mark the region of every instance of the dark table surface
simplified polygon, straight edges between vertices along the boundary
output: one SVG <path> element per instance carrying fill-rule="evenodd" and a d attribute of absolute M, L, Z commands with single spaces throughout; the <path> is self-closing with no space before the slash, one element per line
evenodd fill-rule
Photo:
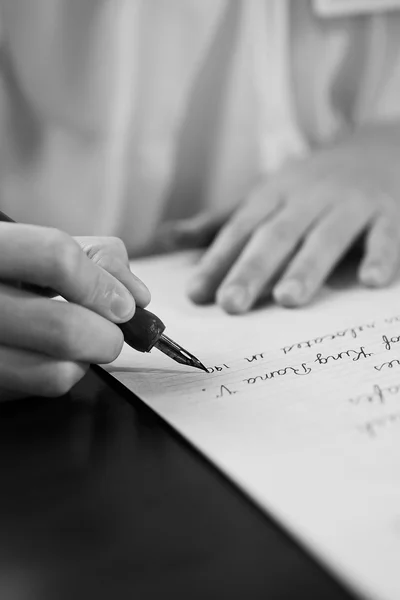
<path fill-rule="evenodd" d="M 0 600 L 139 599 L 166 598 L 294 599 L 349 600 L 350 596 L 263 513 L 137 398 L 99 369 L 91 369 L 86 377 L 69 395 L 59 399 L 30 398 L 23 401 L 0 404 L 0 462 L 1 466 L 0 509 Z"/>

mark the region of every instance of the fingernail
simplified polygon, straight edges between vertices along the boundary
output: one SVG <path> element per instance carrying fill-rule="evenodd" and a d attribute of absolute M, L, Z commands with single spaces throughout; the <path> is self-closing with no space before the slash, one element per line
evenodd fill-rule
<path fill-rule="evenodd" d="M 375 264 L 371 264 L 362 269 L 360 277 L 362 281 L 365 285 L 369 285 L 373 286 L 382 285 L 388 281 L 389 275 L 388 271 L 383 265 Z"/>
<path fill-rule="evenodd" d="M 378 282 L 380 274 L 379 268 L 372 266 L 363 269 L 361 273 L 361 278 L 364 284 L 369 285 L 374 285 Z"/>
<path fill-rule="evenodd" d="M 222 288 L 217 295 L 217 301 L 220 306 L 229 313 L 236 314 L 243 313 L 249 309 L 251 302 L 250 294 L 246 288 L 242 286 L 234 285 L 226 288 Z"/>
<path fill-rule="evenodd" d="M 295 279 L 289 279 L 281 282 L 275 287 L 273 291 L 273 295 L 276 301 L 280 304 L 291 306 L 300 302 L 304 293 L 304 287 L 299 280 Z"/>
<path fill-rule="evenodd" d="M 211 301 L 210 295 L 210 291 L 207 285 L 205 280 L 201 278 L 196 278 L 190 282 L 187 292 L 192 301 L 198 303 L 203 303 Z"/>
<path fill-rule="evenodd" d="M 133 297 L 128 290 L 119 293 L 119 291 L 115 290 L 112 292 L 111 303 L 111 310 L 114 316 L 119 319 L 123 319 L 128 317 L 132 312 L 135 305 Z"/>

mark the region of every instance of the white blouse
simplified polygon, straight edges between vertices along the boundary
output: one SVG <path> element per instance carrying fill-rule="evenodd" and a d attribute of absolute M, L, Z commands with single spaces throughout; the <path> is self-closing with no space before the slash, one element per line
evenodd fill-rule
<path fill-rule="evenodd" d="M 17 220 L 60 227 L 74 235 L 117 235 L 123 238 L 132 254 L 151 249 L 162 221 L 191 216 L 202 210 L 218 211 L 237 205 L 260 176 L 271 173 L 287 160 L 306 153 L 342 131 L 368 121 L 400 117 L 400 2 L 394 0 L 366 1 L 352 0 L 117 0 L 0 0 L 1 50 L 0 63 L 0 208 Z"/>

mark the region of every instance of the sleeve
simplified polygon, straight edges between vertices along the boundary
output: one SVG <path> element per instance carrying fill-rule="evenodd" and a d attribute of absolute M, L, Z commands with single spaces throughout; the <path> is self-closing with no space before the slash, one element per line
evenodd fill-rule
<path fill-rule="evenodd" d="M 359 92 L 357 116 L 358 122 L 373 122 L 400 118 L 400 8 L 392 11 L 371 16 L 368 20 L 369 34 L 368 63 L 364 78 Z"/>

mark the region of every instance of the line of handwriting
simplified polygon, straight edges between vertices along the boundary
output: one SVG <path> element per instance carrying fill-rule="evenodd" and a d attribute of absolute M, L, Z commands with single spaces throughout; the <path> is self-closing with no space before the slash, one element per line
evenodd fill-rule
<path fill-rule="evenodd" d="M 288 346 L 281 348 L 281 351 L 286 355 L 294 349 L 299 349 L 310 348 L 316 345 L 339 338 L 343 338 L 347 336 L 355 339 L 362 333 L 366 330 L 375 329 L 375 322 L 371 322 L 371 323 L 345 329 L 334 333 L 328 334 L 308 340 L 304 341 Z"/>
<path fill-rule="evenodd" d="M 351 358 L 353 362 L 358 361 L 363 358 L 368 358 L 374 354 L 366 351 L 364 347 L 360 346 L 358 350 L 351 349 L 339 352 L 339 353 L 331 355 L 323 356 L 322 353 L 318 353 L 316 356 L 315 362 L 324 365 L 331 361 L 336 361 L 344 359 L 346 357 Z"/>
<path fill-rule="evenodd" d="M 300 376 L 310 375 L 312 369 L 306 365 L 308 363 L 303 363 L 299 366 L 286 366 L 282 368 L 275 370 L 269 372 L 264 374 L 244 379 L 243 382 L 251 385 L 260 382 L 269 380 L 280 377 L 285 376 L 289 374 Z"/>
<path fill-rule="evenodd" d="M 304 362 L 299 365 L 287 365 L 278 369 L 254 376 L 243 379 L 242 381 L 250 385 L 275 379 L 289 375 L 302 376 L 309 375 L 312 371 L 311 363 Z M 364 346 L 361 346 L 357 349 L 348 349 L 335 354 L 324 356 L 320 353 L 317 353 L 315 360 L 313 362 L 323 366 L 333 362 L 349 359 L 354 362 L 371 357 L 374 354 L 366 351 Z"/>
<path fill-rule="evenodd" d="M 374 384 L 371 392 L 366 394 L 362 394 L 348 399 L 349 403 L 354 405 L 367 404 L 383 404 L 387 401 L 388 397 L 396 395 L 400 393 L 400 383 L 386 387 L 382 387 L 378 384 Z"/>

